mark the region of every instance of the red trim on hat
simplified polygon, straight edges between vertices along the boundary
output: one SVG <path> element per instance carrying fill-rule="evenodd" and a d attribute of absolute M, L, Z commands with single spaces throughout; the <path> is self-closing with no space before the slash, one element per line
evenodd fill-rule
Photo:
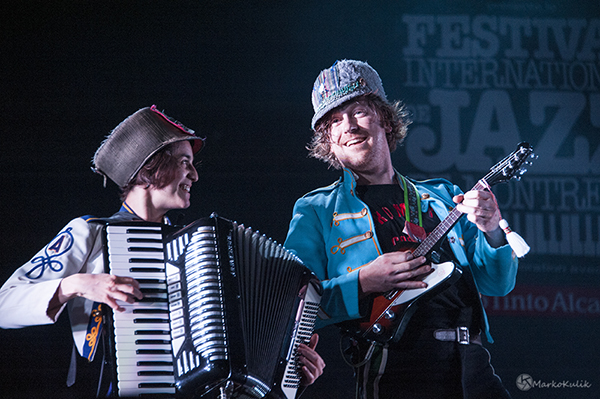
<path fill-rule="evenodd" d="M 163 113 L 156 108 L 156 105 L 151 105 L 150 110 L 161 116 L 165 120 L 169 123 L 177 128 L 184 133 L 190 136 L 197 138 L 199 140 L 190 140 L 192 147 L 193 153 L 195 154 L 203 148 L 204 144 L 204 139 L 199 137 L 190 129 L 189 129 L 179 122 L 174 120 Z"/>
<path fill-rule="evenodd" d="M 179 123 L 173 120 L 169 117 L 167 116 L 156 108 L 156 105 L 152 105 L 151 108 L 152 111 L 158 114 L 171 124 L 179 129 L 185 133 L 192 136 L 196 136 L 195 135 L 194 133 L 189 131 L 186 127 Z"/>

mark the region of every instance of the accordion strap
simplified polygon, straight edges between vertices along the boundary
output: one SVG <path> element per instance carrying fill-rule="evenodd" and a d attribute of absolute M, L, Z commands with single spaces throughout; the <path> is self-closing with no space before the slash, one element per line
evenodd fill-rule
<path fill-rule="evenodd" d="M 67 376 L 67 380 L 66 384 L 68 388 L 74 385 L 76 380 L 77 366 L 77 349 L 75 344 L 73 344 L 72 352 Z"/>

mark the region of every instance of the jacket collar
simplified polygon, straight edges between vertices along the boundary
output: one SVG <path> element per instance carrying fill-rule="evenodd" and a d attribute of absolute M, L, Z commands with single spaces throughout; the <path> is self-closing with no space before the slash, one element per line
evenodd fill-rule
<path fill-rule="evenodd" d="M 119 211 L 119 212 L 123 212 L 131 214 L 140 219 L 143 219 L 138 215 L 137 215 L 133 209 L 124 201 Z M 163 218 L 163 224 L 170 225 L 171 225 L 171 221 L 166 214 Z"/>
<path fill-rule="evenodd" d="M 343 174 L 340 180 L 347 190 L 353 193 L 356 186 L 357 185 L 358 175 L 351 170 L 347 168 L 343 168 Z M 401 175 L 394 167 L 394 170 L 397 182 L 401 182 Z"/>

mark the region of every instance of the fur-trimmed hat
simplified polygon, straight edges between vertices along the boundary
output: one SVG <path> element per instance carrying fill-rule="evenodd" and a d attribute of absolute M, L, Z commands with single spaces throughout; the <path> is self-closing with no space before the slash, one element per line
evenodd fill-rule
<path fill-rule="evenodd" d="M 149 159 L 158 151 L 170 144 L 186 140 L 191 142 L 194 155 L 204 147 L 204 139 L 195 135 L 194 131 L 188 128 L 157 110 L 156 105 L 139 110 L 128 117 L 115 128 L 102 143 L 94 155 L 92 168 L 95 172 L 108 177 L 120 187 L 126 186 Z"/>
<path fill-rule="evenodd" d="M 314 129 L 316 124 L 326 113 L 347 101 L 355 97 L 368 94 L 374 94 L 387 101 L 386 95 L 383 88 L 381 80 L 377 72 L 369 65 L 365 62 L 353 60 L 338 60 L 329 68 L 322 71 L 317 78 L 313 86 L 312 95 L 312 103 L 315 114 L 313 115 L 311 127 Z"/>

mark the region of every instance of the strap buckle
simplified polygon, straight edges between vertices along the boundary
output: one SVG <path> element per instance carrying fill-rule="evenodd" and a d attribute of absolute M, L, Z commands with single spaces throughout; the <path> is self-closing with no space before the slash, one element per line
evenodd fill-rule
<path fill-rule="evenodd" d="M 466 327 L 462 326 L 456 328 L 456 339 L 459 344 L 469 344 L 470 342 L 470 336 L 469 329 Z"/>

